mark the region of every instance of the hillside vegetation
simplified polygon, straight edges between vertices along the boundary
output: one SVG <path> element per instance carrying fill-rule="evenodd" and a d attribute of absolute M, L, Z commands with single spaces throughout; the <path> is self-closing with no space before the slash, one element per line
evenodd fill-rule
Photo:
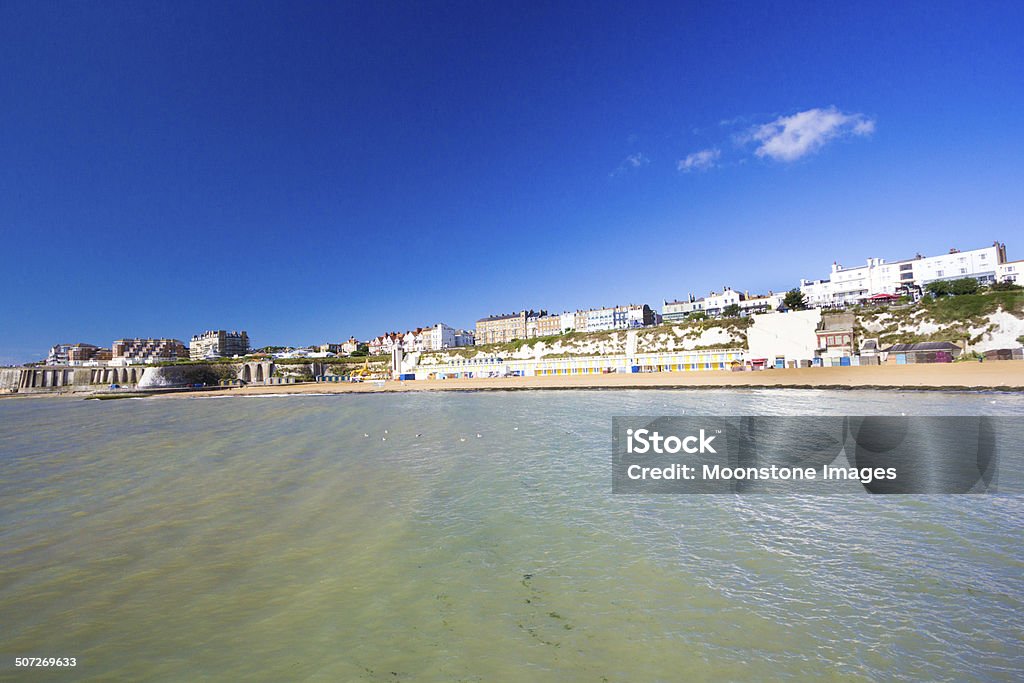
<path fill-rule="evenodd" d="M 588 333 L 576 332 L 512 341 L 507 343 L 487 344 L 423 353 L 419 363 L 442 363 L 457 359 L 496 357 L 507 359 L 551 358 L 620 355 L 626 352 L 627 330 L 615 330 Z M 746 347 L 746 331 L 752 320 L 747 318 L 728 318 L 724 319 L 696 320 L 637 329 L 637 352 L 642 353 L 683 350 L 693 350 Z"/>
<path fill-rule="evenodd" d="M 1017 345 L 1017 339 L 1024 331 L 1024 291 L 996 291 L 945 297 L 935 299 L 927 298 L 914 305 L 855 309 L 856 317 L 855 331 L 859 338 L 877 337 L 882 346 L 897 343 L 913 343 L 927 341 L 968 341 L 975 350 L 983 351 L 994 348 L 1004 348 Z"/>

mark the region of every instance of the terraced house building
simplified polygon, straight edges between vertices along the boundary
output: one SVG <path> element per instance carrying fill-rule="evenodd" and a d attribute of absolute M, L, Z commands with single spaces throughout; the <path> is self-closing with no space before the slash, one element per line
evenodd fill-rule
<path fill-rule="evenodd" d="M 984 285 L 1007 279 L 1005 268 L 1007 261 L 1005 245 L 997 241 L 990 246 L 966 251 L 953 248 L 946 254 L 928 257 L 919 254 L 911 259 L 889 262 L 881 258 L 869 258 L 863 266 L 845 267 L 837 262 L 833 262 L 829 276 L 825 279 L 800 281 L 800 289 L 810 307 L 839 308 L 859 303 L 880 294 L 920 296 L 931 282 L 971 278 Z"/>
<path fill-rule="evenodd" d="M 476 329 L 475 340 L 476 344 L 506 343 L 516 339 L 525 339 L 529 337 L 528 320 L 547 316 L 545 311 L 535 311 L 531 309 L 513 313 L 494 315 L 480 319 L 476 323 Z"/>
<path fill-rule="evenodd" d="M 612 330 L 633 329 L 653 325 L 655 321 L 655 314 L 648 304 L 629 304 L 619 306 L 591 309 L 586 312 L 585 327 L 579 328 L 588 332 L 594 332 Z"/>

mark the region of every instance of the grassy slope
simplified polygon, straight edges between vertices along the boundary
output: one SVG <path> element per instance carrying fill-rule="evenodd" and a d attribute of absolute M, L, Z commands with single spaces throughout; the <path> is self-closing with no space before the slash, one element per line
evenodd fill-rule
<path fill-rule="evenodd" d="M 986 327 L 987 316 L 1000 310 L 1024 318 L 1024 291 L 1005 291 L 946 297 L 938 299 L 926 299 L 916 305 L 904 308 L 858 309 L 856 327 L 858 337 L 878 337 L 881 344 L 912 343 L 927 341 L 960 341 L 968 337 L 973 344 L 980 340 L 981 334 L 972 334 L 970 328 Z M 904 331 L 900 328 L 914 326 L 921 323 L 932 323 L 943 326 L 940 330 L 925 334 Z M 863 322 L 876 319 L 883 314 L 889 315 L 880 331 L 868 331 Z"/>

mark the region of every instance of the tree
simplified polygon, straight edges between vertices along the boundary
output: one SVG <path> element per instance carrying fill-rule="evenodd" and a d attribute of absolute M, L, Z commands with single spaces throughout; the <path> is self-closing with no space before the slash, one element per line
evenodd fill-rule
<path fill-rule="evenodd" d="M 369 355 L 369 349 L 367 344 L 363 343 L 359 343 L 356 350 L 350 355 L 353 357 L 363 357 Z"/>
<path fill-rule="evenodd" d="M 688 314 L 687 318 L 691 320 L 707 320 L 707 314 L 703 311 L 694 311 Z"/>
<path fill-rule="evenodd" d="M 1024 288 L 1011 281 L 999 281 L 1001 282 L 996 282 L 990 285 L 990 289 L 993 291 L 1018 291 Z"/>
<path fill-rule="evenodd" d="M 783 300 L 783 303 L 785 307 L 791 310 L 803 310 L 807 308 L 806 298 L 798 288 L 795 288 L 787 292 Z"/>
<path fill-rule="evenodd" d="M 723 308 L 722 313 L 723 317 L 734 318 L 741 316 L 741 309 L 739 305 L 734 303 L 735 304 L 730 304 Z"/>
<path fill-rule="evenodd" d="M 926 291 L 934 297 L 938 298 L 949 295 L 955 296 L 957 295 L 974 294 L 978 292 L 980 286 L 976 279 L 967 277 L 954 280 L 944 281 L 937 281 L 929 283 L 925 286 Z"/>
<path fill-rule="evenodd" d="M 954 280 L 949 282 L 950 288 L 950 293 L 954 295 L 959 295 L 974 294 L 978 292 L 980 285 L 976 279 L 968 277 Z"/>

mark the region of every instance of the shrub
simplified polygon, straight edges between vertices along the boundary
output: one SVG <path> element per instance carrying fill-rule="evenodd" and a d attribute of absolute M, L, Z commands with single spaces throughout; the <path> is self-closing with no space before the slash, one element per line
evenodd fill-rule
<path fill-rule="evenodd" d="M 798 288 L 795 288 L 788 291 L 785 296 L 783 302 L 784 306 L 792 310 L 803 310 L 807 308 L 806 298 Z"/>

